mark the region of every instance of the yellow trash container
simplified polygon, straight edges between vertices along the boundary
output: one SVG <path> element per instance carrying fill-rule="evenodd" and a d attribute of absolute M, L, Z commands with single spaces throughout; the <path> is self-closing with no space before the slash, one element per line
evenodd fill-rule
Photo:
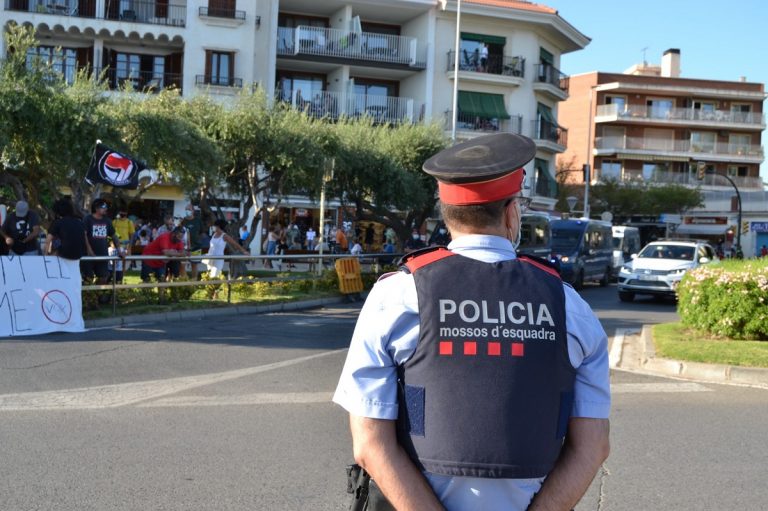
<path fill-rule="evenodd" d="M 339 282 L 339 286 L 341 294 L 350 294 L 361 293 L 364 288 L 361 276 L 361 268 L 358 258 L 342 258 L 336 260 L 335 267 Z"/>

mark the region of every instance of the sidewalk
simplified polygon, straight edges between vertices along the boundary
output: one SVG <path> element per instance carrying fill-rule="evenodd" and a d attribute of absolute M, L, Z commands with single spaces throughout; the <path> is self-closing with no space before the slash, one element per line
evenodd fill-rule
<path fill-rule="evenodd" d="M 246 314 L 254 314 L 293 311 L 314 308 L 332 304 L 348 303 L 347 297 L 342 295 L 337 297 L 328 297 L 302 301 L 277 303 L 262 305 L 236 305 L 206 309 L 195 309 L 125 316 L 119 316 L 89 320 L 84 321 L 86 329 L 116 327 L 166 321 L 181 321 L 193 319 L 199 319 Z"/>
<path fill-rule="evenodd" d="M 621 341 L 621 346 L 617 348 L 610 364 L 611 368 L 637 373 L 670 377 L 714 383 L 744 385 L 768 389 L 768 369 L 701 363 L 675 360 L 656 357 L 652 334 L 652 329 L 650 325 L 645 325 L 640 334 L 630 335 L 615 338 L 614 342 Z"/>

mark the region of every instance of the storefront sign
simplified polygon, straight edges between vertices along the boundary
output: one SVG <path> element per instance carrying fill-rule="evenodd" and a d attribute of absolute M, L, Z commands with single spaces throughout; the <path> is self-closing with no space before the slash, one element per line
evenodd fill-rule
<path fill-rule="evenodd" d="M 309 213 L 307 209 L 301 208 L 296 208 L 295 211 L 295 216 L 298 217 L 308 217 Z"/>
<path fill-rule="evenodd" d="M 85 330 L 82 314 L 81 289 L 81 280 L 79 262 L 51 256 L 0 256 L 0 337 L 5 337 L 40 334 L 58 331 L 73 332 L 81 332 Z"/>
<path fill-rule="evenodd" d="M 750 231 L 762 233 L 768 232 L 768 222 L 751 222 L 750 225 Z"/>
<path fill-rule="evenodd" d="M 728 217 L 687 217 L 684 219 L 684 223 L 689 224 L 707 224 L 711 225 L 722 224 L 728 224 Z"/>

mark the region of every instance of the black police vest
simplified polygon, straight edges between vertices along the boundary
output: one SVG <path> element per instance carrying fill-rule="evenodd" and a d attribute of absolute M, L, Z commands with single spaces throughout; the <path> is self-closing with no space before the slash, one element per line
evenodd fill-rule
<path fill-rule="evenodd" d="M 556 271 L 530 258 L 488 263 L 456 255 L 444 248 L 415 256 L 404 265 L 413 273 L 418 297 L 421 336 L 414 354 L 399 368 L 399 414 L 397 424 L 398 440 L 418 467 L 429 472 L 447 475 L 492 478 L 538 478 L 550 472 L 560 452 L 572 406 L 575 371 L 569 360 L 565 323 L 565 300 L 562 282 Z"/>

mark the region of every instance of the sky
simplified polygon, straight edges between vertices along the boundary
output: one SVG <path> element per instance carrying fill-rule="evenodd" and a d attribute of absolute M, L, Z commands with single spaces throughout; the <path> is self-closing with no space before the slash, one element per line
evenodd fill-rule
<path fill-rule="evenodd" d="M 593 71 L 622 72 L 634 65 L 645 61 L 653 65 L 660 65 L 662 55 L 667 49 L 676 48 L 681 52 L 681 77 L 734 81 L 744 76 L 748 82 L 768 84 L 768 2 L 760 0 L 533 0 L 537 3 L 557 9 L 560 16 L 591 40 L 585 49 L 562 55 L 560 67 L 562 72 L 571 75 Z M 768 163 L 761 164 L 761 177 L 768 182 Z M 768 139 L 765 130 L 762 135 L 762 145 L 766 147 Z"/>

